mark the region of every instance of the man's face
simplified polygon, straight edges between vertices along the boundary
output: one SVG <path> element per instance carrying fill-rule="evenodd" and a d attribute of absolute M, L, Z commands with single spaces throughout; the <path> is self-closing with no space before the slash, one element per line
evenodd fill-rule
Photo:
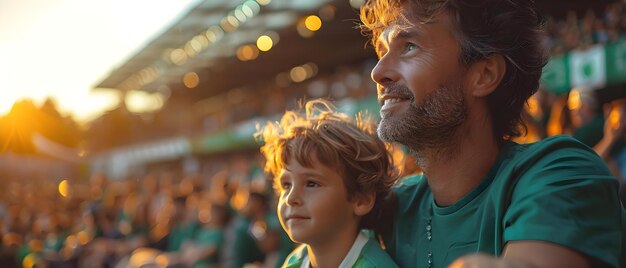
<path fill-rule="evenodd" d="M 452 24 L 447 13 L 443 12 L 433 17 L 428 23 L 415 22 L 411 25 L 392 25 L 383 31 L 375 46 L 380 59 L 372 73 L 372 77 L 378 86 L 378 96 L 381 107 L 381 121 L 378 128 L 378 134 L 383 140 L 400 142 L 418 151 L 426 147 L 436 147 L 447 142 L 466 118 L 467 110 L 461 81 L 465 72 L 459 62 L 459 47 L 453 32 Z"/>

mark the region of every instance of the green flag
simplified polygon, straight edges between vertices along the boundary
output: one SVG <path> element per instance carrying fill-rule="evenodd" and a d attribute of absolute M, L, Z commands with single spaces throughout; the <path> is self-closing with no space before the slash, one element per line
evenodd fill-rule
<path fill-rule="evenodd" d="M 575 51 L 570 53 L 570 63 L 571 85 L 574 87 L 585 86 L 593 89 L 600 88 L 606 85 L 606 56 L 604 46 L 600 45 L 596 45 L 584 51 Z"/>

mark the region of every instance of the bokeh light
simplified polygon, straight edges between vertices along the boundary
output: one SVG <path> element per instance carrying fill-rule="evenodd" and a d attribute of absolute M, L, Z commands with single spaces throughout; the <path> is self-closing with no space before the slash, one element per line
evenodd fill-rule
<path fill-rule="evenodd" d="M 256 43 L 259 50 L 265 52 L 270 50 L 273 46 L 273 40 L 267 35 L 263 35 L 258 38 Z"/>
<path fill-rule="evenodd" d="M 227 16 L 220 21 L 220 25 L 224 32 L 231 32 L 236 30 L 239 25 L 239 21 L 233 16 Z"/>
<path fill-rule="evenodd" d="M 64 197 L 67 197 L 69 193 L 69 184 L 67 179 L 64 179 L 59 183 L 58 188 L 59 194 Z"/>
<path fill-rule="evenodd" d="M 311 15 L 306 18 L 304 23 L 306 28 L 311 31 L 317 31 L 321 28 L 322 24 L 321 18 L 315 15 Z"/>
<path fill-rule="evenodd" d="M 580 108 L 581 104 L 581 98 L 579 90 L 573 89 L 570 93 L 568 98 L 567 105 L 570 111 L 571 110 L 576 110 Z"/>
<path fill-rule="evenodd" d="M 336 11 L 336 7 L 332 5 L 329 4 L 321 8 L 318 13 L 320 18 L 324 21 L 329 21 L 333 19 L 334 19 Z"/>
<path fill-rule="evenodd" d="M 270 0 L 257 0 L 258 4 L 262 5 L 263 6 L 267 5 L 272 1 Z"/>
<path fill-rule="evenodd" d="M 301 66 L 297 66 L 297 67 L 292 68 L 290 72 L 290 76 L 292 80 L 293 81 L 297 83 L 300 82 L 304 81 L 307 77 L 307 74 L 305 68 Z"/>
<path fill-rule="evenodd" d="M 187 54 L 185 50 L 180 48 L 178 49 L 174 49 L 170 54 L 170 61 L 175 64 L 177 65 L 181 65 L 185 63 L 186 62 L 188 58 Z"/>
<path fill-rule="evenodd" d="M 365 3 L 365 0 L 351 0 L 349 1 L 351 6 L 356 9 L 360 9 Z"/>
<path fill-rule="evenodd" d="M 250 17 L 251 17 L 259 13 L 260 11 L 260 6 L 256 1 L 252 0 L 247 0 L 243 5 L 243 7 L 247 7 L 252 13 L 252 15 L 245 14 Z M 242 8 L 242 11 L 246 12 L 246 8 Z"/>
<path fill-rule="evenodd" d="M 185 74 L 183 78 L 183 83 L 187 88 L 192 89 L 197 87 L 199 83 L 199 77 L 197 73 L 193 72 L 189 72 Z"/>
<path fill-rule="evenodd" d="M 290 77 L 289 73 L 284 72 L 279 74 L 278 74 L 275 79 L 275 82 L 277 86 L 284 88 L 288 87 L 291 83 L 292 82 Z"/>
<path fill-rule="evenodd" d="M 621 109 L 619 106 L 615 106 L 611 108 L 608 119 L 609 125 L 614 129 L 618 129 L 620 128 L 621 114 Z"/>
<path fill-rule="evenodd" d="M 224 34 L 223 29 L 217 26 L 212 26 L 205 32 L 205 36 L 210 43 L 214 43 L 216 42 L 223 37 Z"/>
<path fill-rule="evenodd" d="M 253 60 L 257 58 L 259 54 L 259 51 L 257 47 L 253 45 L 243 45 L 245 46 L 240 46 L 237 50 L 236 54 L 238 59 L 242 61 L 246 61 Z"/>

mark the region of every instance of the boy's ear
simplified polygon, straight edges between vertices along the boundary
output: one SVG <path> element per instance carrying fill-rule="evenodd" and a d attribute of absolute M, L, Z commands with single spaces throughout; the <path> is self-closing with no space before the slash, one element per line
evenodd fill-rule
<path fill-rule="evenodd" d="M 484 97 L 492 93 L 498 86 L 501 82 L 506 72 L 506 63 L 504 58 L 502 55 L 494 53 L 486 58 L 478 61 L 472 64 L 469 70 L 470 74 L 466 81 L 471 93 L 474 97 Z"/>
<path fill-rule="evenodd" d="M 374 206 L 376 197 L 375 193 L 370 193 L 368 194 L 359 194 L 355 196 L 354 211 L 355 215 L 358 216 L 363 216 L 370 212 Z"/>

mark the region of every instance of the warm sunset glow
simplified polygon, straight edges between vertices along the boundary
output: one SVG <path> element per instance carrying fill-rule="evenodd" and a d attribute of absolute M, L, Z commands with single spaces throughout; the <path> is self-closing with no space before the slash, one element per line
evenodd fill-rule
<path fill-rule="evenodd" d="M 93 91 L 93 87 L 113 70 L 134 54 L 165 27 L 180 18 L 182 12 L 198 1 L 189 0 L 156 2 L 144 0 L 131 1 L 113 0 L 76 1 L 60 0 L 43 4 L 30 1 L 13 1 L 7 5 L 3 5 L 0 17 L 0 25 L 12 25 L 0 29 L 0 85 L 3 89 L 0 93 L 0 116 L 8 113 L 15 102 L 25 99 L 30 99 L 38 106 L 50 97 L 56 101 L 59 112 L 64 116 L 70 115 L 80 123 L 84 123 L 119 105 L 119 92 L 106 89 Z M 109 14 L 115 14 L 115 19 L 102 19 L 111 18 Z M 141 19 L 137 20 L 137 14 L 142 14 Z M 148 6 L 151 12 L 145 12 Z"/>
<path fill-rule="evenodd" d="M 163 106 L 165 102 L 165 97 L 158 93 L 149 93 L 142 91 L 130 91 L 126 94 L 125 103 L 129 111 L 134 112 L 145 112 L 154 111 L 159 109 Z"/>

